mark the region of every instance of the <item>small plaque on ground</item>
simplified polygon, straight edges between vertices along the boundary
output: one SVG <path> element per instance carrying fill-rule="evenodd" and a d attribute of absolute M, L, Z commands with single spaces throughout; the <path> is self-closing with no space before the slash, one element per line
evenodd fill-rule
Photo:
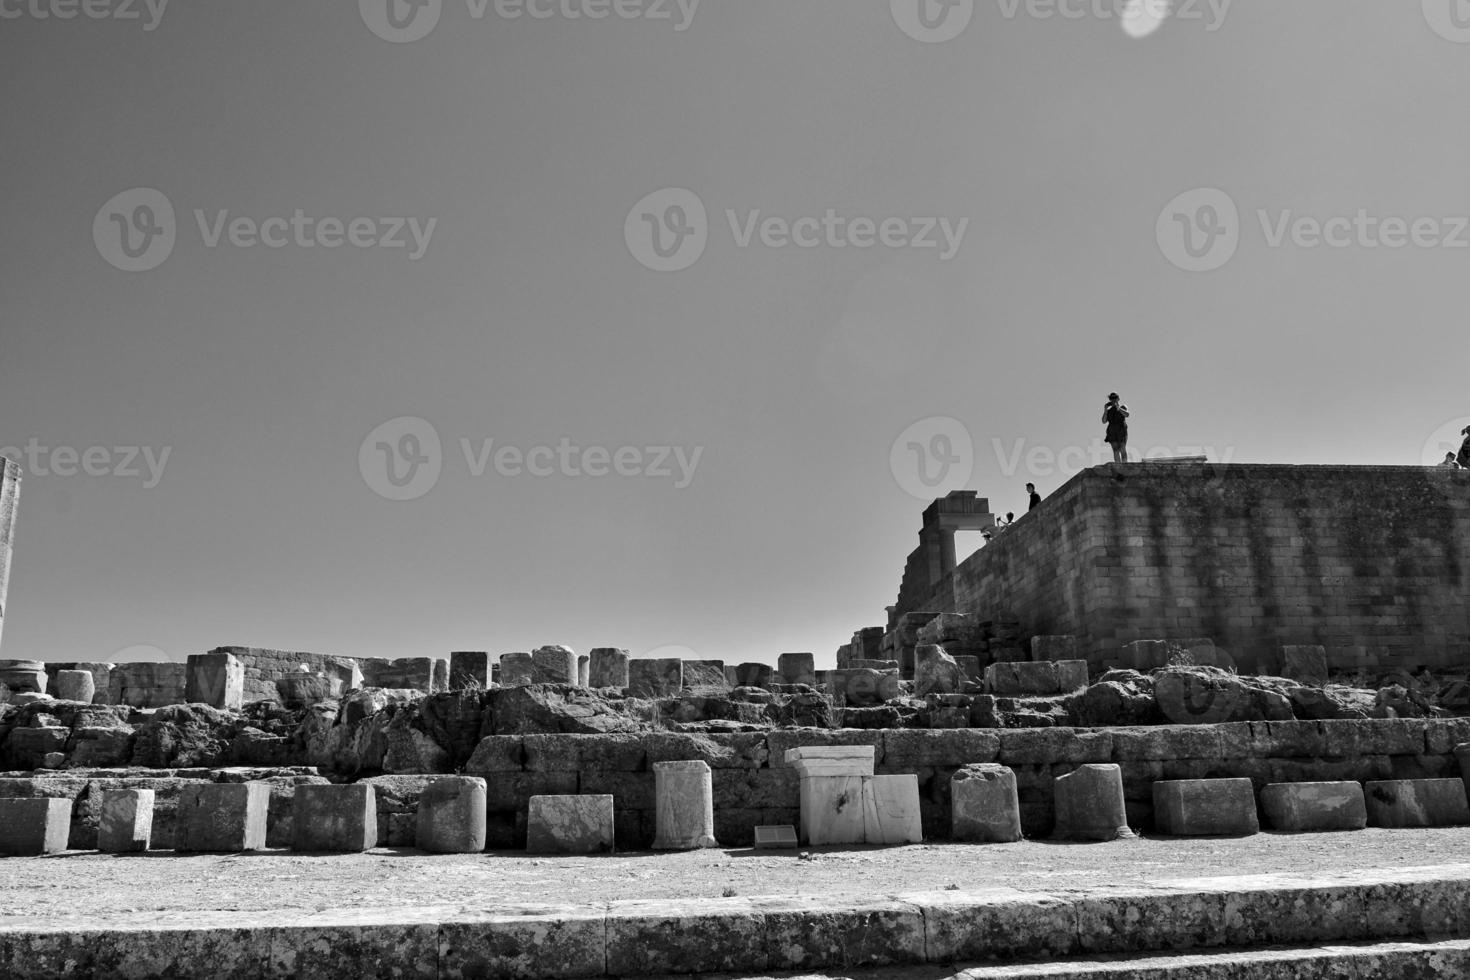
<path fill-rule="evenodd" d="M 755 834 L 755 848 L 795 848 L 799 845 L 794 825 L 778 825 L 776 826 L 758 826 L 754 828 Z"/>

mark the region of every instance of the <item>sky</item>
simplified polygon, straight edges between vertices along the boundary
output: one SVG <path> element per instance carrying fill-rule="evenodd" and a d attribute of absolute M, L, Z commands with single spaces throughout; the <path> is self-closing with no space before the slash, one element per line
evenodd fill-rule
<path fill-rule="evenodd" d="M 1110 390 L 1131 406 L 1133 451 L 1245 462 L 1422 465 L 1470 421 L 1463 375 L 1470 143 L 1462 99 L 1470 81 L 1470 4 L 1459 0 L 1181 0 L 1166 19 L 1117 0 L 630 0 L 200 0 L 0 0 L 0 166 L 6 186 L 0 234 L 0 448 L 24 468 L 2 655 L 61 661 L 175 659 L 230 644 L 381 658 L 609 646 L 739 662 L 810 650 L 824 667 L 855 629 L 884 622 L 927 500 L 957 487 L 977 490 L 997 512 L 1025 510 L 1025 482 L 1047 494 L 1105 454 L 1099 415 Z"/>

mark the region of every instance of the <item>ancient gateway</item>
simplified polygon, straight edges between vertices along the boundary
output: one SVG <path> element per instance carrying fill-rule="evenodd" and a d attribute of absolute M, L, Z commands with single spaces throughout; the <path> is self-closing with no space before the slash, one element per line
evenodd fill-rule
<path fill-rule="evenodd" d="M 285 849 L 314 854 L 359 854 L 386 847 L 507 861 L 520 855 L 724 849 L 893 847 L 946 841 L 962 867 L 967 849 L 1048 839 L 1148 847 L 1167 839 L 1470 825 L 1464 767 L 1470 763 L 1470 582 L 1470 473 L 1423 469 L 1117 464 L 1086 470 L 962 562 L 953 535 L 995 526 L 986 500 L 966 491 L 930 504 L 885 625 L 858 629 L 826 670 L 806 651 L 749 662 L 632 658 L 623 648 L 468 651 L 394 661 L 237 646 L 217 647 L 178 664 L 0 661 L 0 852 L 9 863 L 70 850 L 128 856 L 156 850 L 207 855 Z M 630 900 L 573 909 L 503 908 L 427 921 L 432 951 L 419 959 L 397 923 L 317 922 L 300 942 L 273 923 L 240 920 L 185 942 L 176 926 L 64 929 L 0 920 L 0 964 L 6 977 L 168 975 L 199 947 L 243 965 L 238 975 L 301 975 L 324 948 L 340 975 L 575 977 L 864 968 L 931 962 L 1057 960 L 1058 978 L 1079 955 L 1292 946 L 1307 962 L 1324 942 L 1433 941 L 1436 963 L 1470 964 L 1470 876 L 1420 873 L 1308 885 L 1210 883 L 1096 896 L 1014 897 L 935 891 L 865 904 L 751 898 L 675 911 Z M 19 476 L 8 463 L 0 489 L 0 617 L 13 537 Z"/>

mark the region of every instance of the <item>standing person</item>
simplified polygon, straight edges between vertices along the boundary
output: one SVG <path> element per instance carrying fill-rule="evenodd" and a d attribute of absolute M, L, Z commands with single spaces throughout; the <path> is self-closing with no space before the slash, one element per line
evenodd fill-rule
<path fill-rule="evenodd" d="M 1033 510 L 1040 504 L 1042 499 L 1033 483 L 1027 483 L 1026 488 L 1029 498 L 1029 504 L 1028 511 Z"/>
<path fill-rule="evenodd" d="M 1439 466 L 1443 468 L 1447 468 L 1459 470 L 1463 468 L 1458 461 L 1454 452 L 1448 452 L 1444 461 Z"/>
<path fill-rule="evenodd" d="M 1461 431 L 1465 437 L 1459 450 L 1458 455 L 1456 460 L 1462 468 L 1470 468 L 1470 425 Z"/>
<path fill-rule="evenodd" d="M 1101 421 L 1106 425 L 1105 441 L 1113 448 L 1114 462 L 1127 463 L 1128 421 L 1130 414 L 1128 407 L 1120 403 L 1120 396 L 1116 392 L 1110 394 L 1104 408 Z M 1470 445 L 1469 439 L 1466 445 Z"/>

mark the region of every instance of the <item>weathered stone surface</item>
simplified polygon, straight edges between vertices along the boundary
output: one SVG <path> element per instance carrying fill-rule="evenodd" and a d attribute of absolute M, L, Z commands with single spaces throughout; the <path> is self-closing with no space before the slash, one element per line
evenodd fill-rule
<path fill-rule="evenodd" d="M 952 821 L 951 834 L 954 840 L 963 841 L 1005 843 L 1019 841 L 1022 835 L 1017 785 L 1014 771 L 1005 766 L 994 764 L 973 764 L 957 770 L 951 779 Z"/>
<path fill-rule="evenodd" d="M 482 734 L 506 735 L 551 733 L 588 734 L 635 731 L 641 727 L 635 719 L 619 713 L 606 701 L 587 689 L 563 685 L 535 685 L 494 690 L 486 695 L 487 717 L 490 721 L 489 729 L 482 728 Z"/>
<path fill-rule="evenodd" d="M 756 687 L 765 688 L 770 686 L 773 681 L 773 672 L 771 667 L 767 664 L 752 662 L 738 664 L 736 670 L 738 687 Z"/>
<path fill-rule="evenodd" d="M 449 690 L 484 690 L 489 688 L 491 683 L 491 667 L 489 653 L 481 651 L 457 651 L 451 653 L 449 664 Z"/>
<path fill-rule="evenodd" d="M 1299 832 L 1310 831 L 1361 830 L 1368 824 L 1363 786 L 1355 781 L 1279 783 L 1268 784 L 1260 791 L 1260 805 L 1268 826 L 1275 830 Z"/>
<path fill-rule="evenodd" d="M 3 751 L 0 756 L 9 768 L 19 770 L 47 768 L 49 756 L 64 752 L 71 730 L 61 727 L 23 727 L 13 729 L 3 744 Z"/>
<path fill-rule="evenodd" d="M 963 693 L 966 682 L 964 671 L 956 661 L 940 646 L 932 644 L 923 644 L 916 647 L 914 696 L 923 697 L 933 694 Z"/>
<path fill-rule="evenodd" d="M 703 761 L 686 760 L 653 763 L 656 783 L 656 837 L 652 847 L 659 850 L 685 850 L 719 846 L 714 836 L 712 775 L 709 765 Z"/>
<path fill-rule="evenodd" d="M 722 661 L 714 660 L 682 660 L 682 682 L 685 689 L 700 688 L 720 690 L 728 690 L 729 686 L 726 681 L 724 665 Z"/>
<path fill-rule="evenodd" d="M 1076 635 L 1040 635 L 1031 637 L 1031 660 L 1059 662 L 1079 659 L 1079 645 Z"/>
<path fill-rule="evenodd" d="M 996 732 L 973 730 L 946 731 L 891 729 L 881 733 L 880 767 L 886 771 L 900 772 L 932 767 L 956 767 L 976 763 L 995 762 L 1001 740 Z"/>
<path fill-rule="evenodd" d="M 66 851 L 70 828 L 72 800 L 57 798 L 30 798 L 26 799 L 0 799 L 0 854 L 32 856 Z"/>
<path fill-rule="evenodd" d="M 148 850 L 152 837 L 153 817 L 156 798 L 154 789 L 107 789 L 101 791 L 101 815 L 98 828 L 97 850 L 107 853 L 130 853 Z"/>
<path fill-rule="evenodd" d="M 527 822 L 527 852 L 534 853 L 589 854 L 611 852 L 614 844 L 614 800 L 612 795 L 579 795 L 575 796 L 532 796 L 529 802 Z"/>
<path fill-rule="evenodd" d="M 46 694 L 48 685 L 48 676 L 42 661 L 0 660 L 0 681 L 12 694 L 29 693 Z M 0 556 L 0 571 L 7 570 L 3 568 L 9 552 Z M 5 463 L 0 463 L 0 469 L 4 469 Z"/>
<path fill-rule="evenodd" d="M 911 774 L 890 775 L 875 775 L 864 780 L 862 803 L 866 843 L 881 845 L 921 843 L 923 836 L 917 775 Z"/>
<path fill-rule="evenodd" d="M 378 834 L 376 797 L 373 784 L 365 782 L 343 785 L 304 785 L 296 787 L 294 795 L 292 849 L 298 851 L 346 852 L 362 852 L 377 846 Z"/>
<path fill-rule="evenodd" d="M 57 673 L 56 695 L 60 700 L 81 702 L 90 704 L 95 696 L 95 682 L 91 672 L 80 670 L 62 670 Z"/>
<path fill-rule="evenodd" d="M 185 699 L 186 679 L 186 665 L 177 663 L 157 663 L 135 662 L 115 665 L 109 676 L 109 691 L 107 701 L 111 704 L 124 704 L 141 708 L 154 708 L 183 703 Z"/>
<path fill-rule="evenodd" d="M 1315 645 L 1283 645 L 1282 650 L 1282 676 L 1305 684 L 1319 687 L 1326 684 L 1328 677 L 1328 658 L 1325 646 Z"/>
<path fill-rule="evenodd" d="M 1111 764 L 1086 764 L 1070 773 L 1056 777 L 1054 785 L 1056 822 L 1054 836 L 1063 839 L 1104 841 L 1134 836 L 1127 825 L 1121 770 L 1119 766 Z"/>
<path fill-rule="evenodd" d="M 607 949 L 604 913 L 600 907 L 535 905 L 480 907 L 439 926 L 437 955 L 424 975 L 441 980 L 481 980 L 485 978 L 565 978 L 603 976 Z"/>
<path fill-rule="evenodd" d="M 764 970 L 767 964 L 766 922 L 747 899 L 725 898 L 704 900 L 696 907 L 678 901 L 622 901 L 611 904 L 606 919 L 606 955 L 604 971 L 609 976 L 633 977 L 679 973 L 718 973 L 736 970 L 743 972 Z"/>
<path fill-rule="evenodd" d="M 1087 726 L 1121 726 L 1158 724 L 1164 721 L 1155 699 L 1152 678 L 1131 670 L 1113 670 L 1105 673 L 1094 683 L 1070 700 L 1071 711 L 1078 725 Z"/>
<path fill-rule="evenodd" d="M 480 775 L 503 772 L 521 772 L 525 766 L 525 753 L 523 736 L 488 736 L 481 740 L 465 767 L 465 774 Z"/>
<path fill-rule="evenodd" d="M 1294 685 L 1285 681 L 1272 682 L 1269 678 L 1245 677 L 1212 667 L 1175 667 L 1158 671 L 1154 676 L 1154 690 L 1160 711 L 1173 724 L 1210 724 L 1227 722 L 1293 719 L 1291 700 L 1286 693 Z"/>
<path fill-rule="evenodd" d="M 630 697 L 649 699 L 677 696 L 684 686 L 681 661 L 675 658 L 631 660 L 628 664 L 628 678 L 627 690 Z"/>
<path fill-rule="evenodd" d="M 425 785 L 419 797 L 416 824 L 415 847 L 432 853 L 475 853 L 485 850 L 486 840 L 487 788 L 485 780 L 477 777 L 446 776 L 435 779 Z"/>
<path fill-rule="evenodd" d="M 986 692 L 1000 696 L 1044 696 L 1062 693 L 1058 675 L 1058 663 L 1046 662 L 1006 662 L 990 664 L 985 670 Z"/>
<path fill-rule="evenodd" d="M 826 672 L 827 690 L 834 703 L 845 706 L 864 707 L 874 707 L 898 697 L 901 692 L 898 670 L 879 671 L 867 668 L 843 668 Z"/>
<path fill-rule="evenodd" d="M 577 684 L 577 654 L 569 648 L 559 645 L 541 646 L 532 652 L 532 683 L 573 685 Z"/>
<path fill-rule="evenodd" d="M 201 852 L 233 852 L 263 849 L 267 843 L 267 819 L 271 788 L 258 781 L 234 784 L 206 783 L 184 785 L 180 790 L 176 818 L 175 850 Z"/>
<path fill-rule="evenodd" d="M 816 685 L 816 680 L 813 654 L 808 652 L 791 652 L 778 655 L 778 673 L 783 684 L 797 684 Z"/>
<path fill-rule="evenodd" d="M 377 688 L 420 691 L 426 694 L 433 693 L 437 658 L 427 657 L 411 657 L 389 660 L 381 660 L 365 658 L 359 662 L 363 678 L 363 686 Z"/>
<path fill-rule="evenodd" d="M 1175 836 L 1244 836 L 1259 833 L 1256 802 L 1251 780 L 1247 778 L 1218 778 L 1214 779 L 1165 780 L 1154 782 L 1152 788 L 1155 825 L 1160 833 Z"/>
<path fill-rule="evenodd" d="M 189 655 L 186 667 L 185 700 L 190 703 L 202 703 L 218 709 L 238 710 L 243 706 L 245 671 L 243 663 L 231 653 L 212 652 L 207 654 Z"/>
<path fill-rule="evenodd" d="M 585 688 L 590 685 L 590 655 L 579 655 L 577 663 L 577 685 Z"/>
<path fill-rule="evenodd" d="M 1455 826 L 1470 823 L 1470 804 L 1467 800 L 1466 785 L 1461 778 L 1447 779 L 1376 780 L 1365 783 L 1364 792 L 1369 825 L 1377 827 L 1412 827 Z"/>
<path fill-rule="evenodd" d="M 531 654 L 523 652 L 504 653 L 500 659 L 500 684 L 506 688 L 530 685 L 534 682 L 535 664 Z"/>
<path fill-rule="evenodd" d="M 626 650 L 614 648 L 596 648 L 590 651 L 588 686 L 595 689 L 609 688 L 621 690 L 629 687 L 629 656 Z"/>

